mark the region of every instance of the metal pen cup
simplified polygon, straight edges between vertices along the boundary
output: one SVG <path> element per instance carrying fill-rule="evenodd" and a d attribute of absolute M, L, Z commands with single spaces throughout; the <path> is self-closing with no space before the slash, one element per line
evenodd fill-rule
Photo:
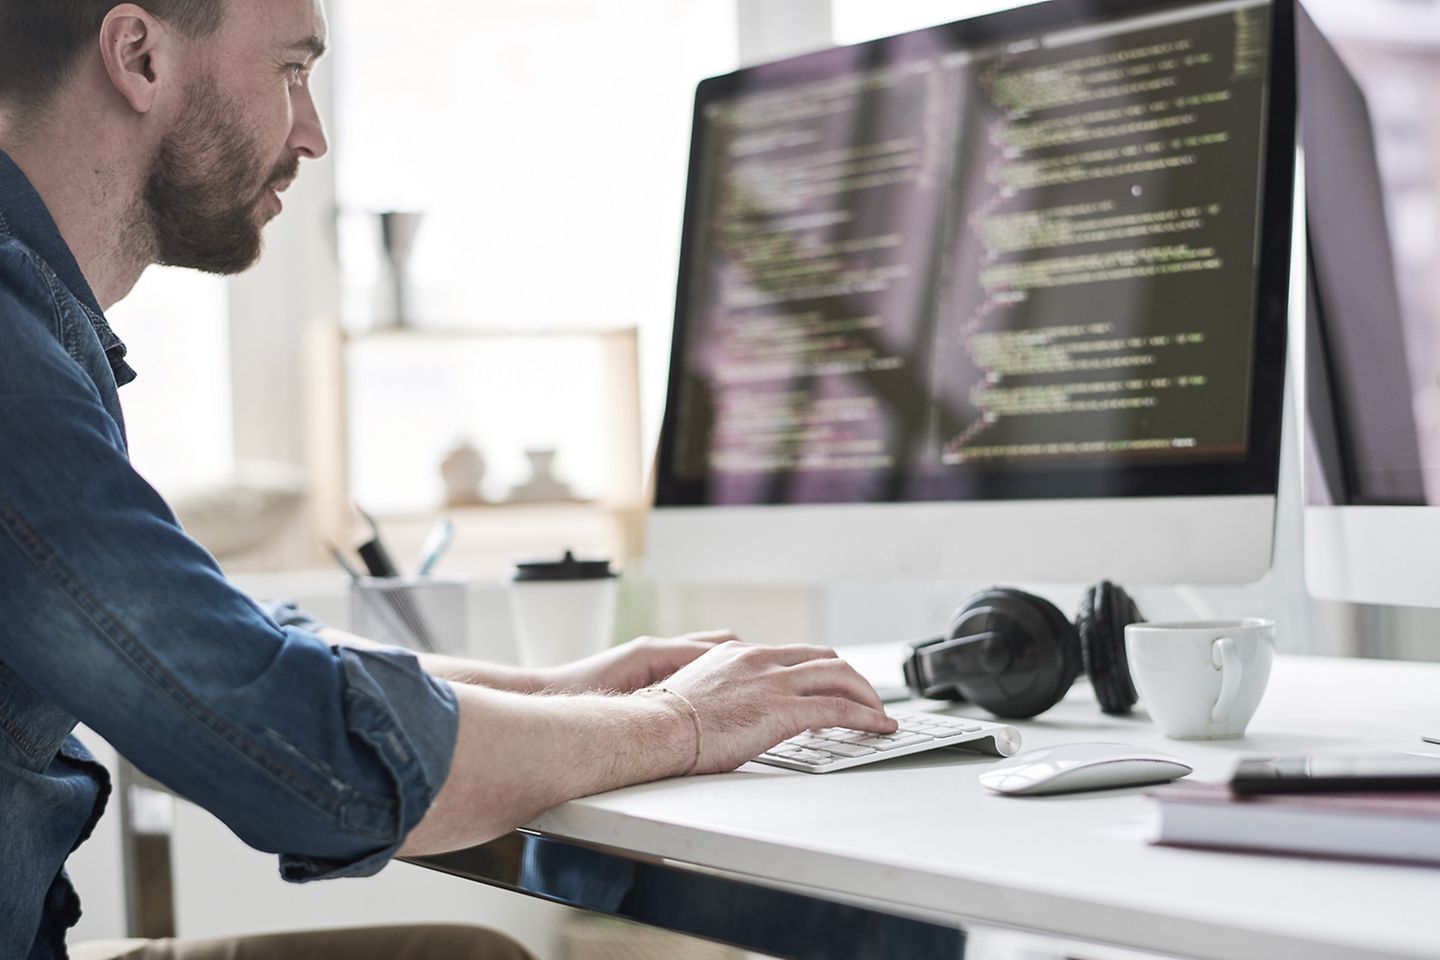
<path fill-rule="evenodd" d="M 421 577 L 360 577 L 351 584 L 350 605 L 352 632 L 374 642 L 407 647 L 424 652 L 464 653 L 468 640 L 466 583 L 462 580 Z"/>

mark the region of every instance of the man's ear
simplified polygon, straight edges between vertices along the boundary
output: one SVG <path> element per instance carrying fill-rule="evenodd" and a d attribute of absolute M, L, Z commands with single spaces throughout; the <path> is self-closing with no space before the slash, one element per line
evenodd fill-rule
<path fill-rule="evenodd" d="M 137 113 L 146 114 L 152 109 L 159 91 L 162 60 L 173 55 L 171 34 L 165 25 L 140 6 L 133 4 L 120 4 L 111 9 L 100 26 L 100 52 L 106 73 L 112 85 Z"/>

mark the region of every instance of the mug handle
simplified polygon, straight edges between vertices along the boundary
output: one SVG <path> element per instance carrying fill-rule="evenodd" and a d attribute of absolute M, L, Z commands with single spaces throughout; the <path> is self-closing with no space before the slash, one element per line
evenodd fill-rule
<path fill-rule="evenodd" d="M 1210 713 L 1211 723 L 1222 723 L 1230 712 L 1240 691 L 1242 680 L 1242 665 L 1235 641 L 1226 637 L 1215 640 L 1211 649 L 1212 666 L 1221 672 L 1222 680 L 1219 696 Z"/>

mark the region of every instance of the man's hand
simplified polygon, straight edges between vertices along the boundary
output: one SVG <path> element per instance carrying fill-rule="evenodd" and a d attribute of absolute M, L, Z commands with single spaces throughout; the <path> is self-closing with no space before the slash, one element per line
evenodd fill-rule
<path fill-rule="evenodd" d="M 679 671 L 665 682 L 663 687 L 686 698 L 695 709 L 700 721 L 700 754 L 694 773 L 728 772 L 776 744 L 807 729 L 840 726 L 888 734 L 897 729 L 872 686 L 830 648 L 811 646 L 760 647 L 731 641 L 723 643 Z"/>
<path fill-rule="evenodd" d="M 666 678 L 720 644 L 736 640 L 729 630 L 688 634 L 673 638 L 642 637 L 575 662 L 556 667 L 536 669 L 535 686 L 547 693 L 612 692 L 628 693 L 650 685 Z"/>

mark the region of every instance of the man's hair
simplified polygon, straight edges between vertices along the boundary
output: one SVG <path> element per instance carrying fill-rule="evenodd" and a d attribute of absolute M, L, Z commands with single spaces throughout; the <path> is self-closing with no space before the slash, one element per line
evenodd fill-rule
<path fill-rule="evenodd" d="M 120 3 L 116 0 L 0 0 L 0 106 L 11 108 L 21 116 L 32 116 L 46 106 L 71 76 L 86 49 L 97 44 L 100 28 L 108 12 Z M 191 38 L 204 37 L 219 27 L 223 20 L 226 0 L 136 0 L 143 9 Z"/>

